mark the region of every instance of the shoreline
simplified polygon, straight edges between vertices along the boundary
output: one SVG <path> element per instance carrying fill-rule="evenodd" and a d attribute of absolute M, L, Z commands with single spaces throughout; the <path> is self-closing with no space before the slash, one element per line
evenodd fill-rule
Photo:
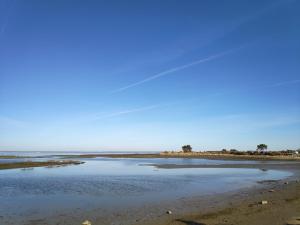
<path fill-rule="evenodd" d="M 259 181 L 256 185 L 249 187 L 224 193 L 214 194 L 207 196 L 196 196 L 174 201 L 169 203 L 169 207 L 163 204 L 161 205 L 162 209 L 159 213 L 154 214 L 154 219 L 139 221 L 131 224 L 142 225 L 228 225 L 251 225 L 255 224 L 264 225 L 285 225 L 292 217 L 300 217 L 300 163 L 297 162 L 284 164 L 280 163 L 275 163 L 262 165 L 265 170 L 274 169 L 292 172 L 292 175 L 284 179 L 278 180 L 265 180 Z M 229 164 L 227 165 L 219 166 L 219 168 L 251 168 L 262 169 L 259 164 L 252 164 L 248 166 L 245 164 Z M 172 164 L 168 169 L 177 168 L 213 168 L 217 166 L 213 165 L 176 165 Z M 166 169 L 165 163 L 155 167 Z M 171 211 L 171 215 L 166 214 L 167 209 Z M 262 201 L 268 201 L 265 205 L 261 204 Z M 97 225 L 103 223 L 94 223 Z"/>
<path fill-rule="evenodd" d="M 175 212 L 169 218 L 166 216 L 155 221 L 144 222 L 143 224 L 148 225 L 217 225 L 221 224 L 244 225 L 251 225 L 255 224 L 264 225 L 285 225 L 288 221 L 294 217 L 299 217 L 300 207 L 300 182 L 293 180 L 286 185 L 284 181 L 270 182 L 266 181 L 261 187 L 254 187 L 245 189 L 232 193 L 227 193 L 215 196 L 208 200 L 208 201 L 213 203 L 204 207 L 206 201 L 202 201 L 202 207 L 201 204 L 201 200 L 196 199 L 199 203 L 194 203 L 192 199 L 188 204 L 195 208 L 189 212 L 179 213 Z M 267 201 L 267 204 L 261 204 L 262 201 Z"/>
<path fill-rule="evenodd" d="M 292 164 L 289 160 L 287 164 L 279 163 L 273 163 L 263 164 L 237 164 L 215 165 L 193 165 L 159 164 L 152 164 L 152 166 L 165 169 L 188 168 L 245 168 L 264 169 L 269 170 L 274 169 L 292 172 L 292 175 L 284 179 L 278 180 L 264 180 L 257 182 L 257 185 L 251 187 L 239 189 L 240 190 L 215 195 L 210 197 L 206 200 L 197 197 L 187 200 L 187 204 L 181 207 L 189 209 L 185 212 L 179 214 L 175 211 L 174 215 L 143 224 L 148 225 L 225 225 L 251 225 L 255 224 L 264 225 L 286 225 L 288 221 L 295 217 L 300 218 L 300 163 L 296 162 Z M 265 205 L 261 204 L 262 201 L 268 201 Z"/>

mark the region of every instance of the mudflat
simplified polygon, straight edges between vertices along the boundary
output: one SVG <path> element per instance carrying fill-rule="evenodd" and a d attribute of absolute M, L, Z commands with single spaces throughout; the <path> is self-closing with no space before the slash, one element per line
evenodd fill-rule
<path fill-rule="evenodd" d="M 205 199 L 197 199 L 186 201 L 170 215 L 166 215 L 157 220 L 153 219 L 152 221 L 140 223 L 138 224 L 155 225 L 228 225 L 275 225 L 300 224 L 300 162 L 285 162 L 279 161 L 266 164 L 243 164 L 209 165 L 175 165 L 161 164 L 153 165 L 159 168 L 170 169 L 183 168 L 252 168 L 284 170 L 293 172 L 293 176 L 285 180 L 266 180 L 259 182 L 263 186 L 259 188 L 254 188 L 244 189 L 238 192 L 228 193 L 212 196 Z"/>
<path fill-rule="evenodd" d="M 273 225 L 300 224 L 298 223 L 291 223 L 291 221 L 296 221 L 300 216 L 300 183 L 296 181 L 289 182 L 291 183 L 266 181 L 266 184 L 264 188 L 255 190 L 245 190 L 235 194 L 212 197 L 210 200 L 213 205 L 203 205 L 202 209 L 194 210 L 192 212 L 179 215 L 172 215 L 167 218 L 149 222 L 142 224 L 153 225 L 155 224 L 160 225 L 223 225 L 227 224 L 234 225 Z"/>
<path fill-rule="evenodd" d="M 44 167 L 62 166 L 71 165 L 78 165 L 83 163 L 85 162 L 70 160 L 61 160 L 55 161 L 57 160 L 53 160 L 49 161 L 39 161 L 41 162 L 35 161 L 37 162 L 31 161 L 18 162 L 6 163 L 0 163 L 0 170 L 8 169 L 25 168 Z"/>

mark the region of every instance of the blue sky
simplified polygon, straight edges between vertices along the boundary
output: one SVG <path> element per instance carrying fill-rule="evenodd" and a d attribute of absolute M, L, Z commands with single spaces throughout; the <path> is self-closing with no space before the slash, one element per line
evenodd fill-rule
<path fill-rule="evenodd" d="M 269 1 L 129 1 L 40 1 L 0 0 L 0 150 L 165 150 L 176 149 L 185 144 L 191 144 L 196 150 L 229 148 L 252 149 L 259 143 L 267 143 L 270 149 L 300 148 L 300 1 L 295 0 Z"/>

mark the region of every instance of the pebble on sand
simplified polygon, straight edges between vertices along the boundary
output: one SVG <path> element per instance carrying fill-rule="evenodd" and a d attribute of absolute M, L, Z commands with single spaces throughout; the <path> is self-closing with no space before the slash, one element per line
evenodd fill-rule
<path fill-rule="evenodd" d="M 92 225 L 92 223 L 90 221 L 86 220 L 83 222 L 82 221 L 82 225 Z"/>
<path fill-rule="evenodd" d="M 261 203 L 263 205 L 268 204 L 268 201 L 264 200 L 262 200 Z"/>
<path fill-rule="evenodd" d="M 300 217 L 295 217 L 291 219 L 292 220 L 287 221 L 286 225 L 300 225 Z"/>
<path fill-rule="evenodd" d="M 166 210 L 166 214 L 172 214 L 172 211 L 168 210 L 167 212 Z"/>

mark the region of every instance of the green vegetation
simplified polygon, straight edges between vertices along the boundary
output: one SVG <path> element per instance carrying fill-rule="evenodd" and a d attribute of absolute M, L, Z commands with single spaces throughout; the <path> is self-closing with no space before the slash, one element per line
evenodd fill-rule
<path fill-rule="evenodd" d="M 267 151 L 268 146 L 265 144 L 261 144 L 257 145 L 257 151 L 264 152 L 266 149 Z"/>

